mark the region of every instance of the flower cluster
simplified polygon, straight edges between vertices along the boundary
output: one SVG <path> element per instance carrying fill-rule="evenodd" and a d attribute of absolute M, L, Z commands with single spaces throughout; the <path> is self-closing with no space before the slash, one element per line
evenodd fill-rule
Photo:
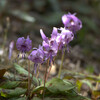
<path fill-rule="evenodd" d="M 48 59 L 50 59 L 50 64 L 53 59 L 53 57 L 57 55 L 58 49 L 58 45 L 56 39 L 55 39 L 57 34 L 57 30 L 58 29 L 54 28 L 52 34 L 51 33 L 52 36 L 49 40 L 45 35 L 41 29 L 40 32 L 43 40 L 42 45 L 44 49 L 45 57 L 46 61 Z"/>
<path fill-rule="evenodd" d="M 53 59 L 57 54 L 59 50 L 62 50 L 62 52 L 64 48 L 69 45 L 69 44 L 74 38 L 74 34 L 76 34 L 76 32 L 82 28 L 82 23 L 76 16 L 76 14 L 71 14 L 69 13 L 62 16 L 62 21 L 64 25 L 64 27 L 58 28 L 54 27 L 51 35 L 51 38 L 46 37 L 46 36 L 43 31 L 44 30 L 40 29 L 40 33 L 43 40 L 42 44 L 43 45 L 38 47 L 40 48 L 33 48 L 33 50 L 28 57 L 28 59 L 32 61 L 33 63 L 34 61 L 35 70 L 40 62 L 40 64 L 47 60 L 49 60 L 50 64 L 52 64 L 50 63 L 54 60 Z M 18 50 L 22 52 L 23 53 L 30 51 L 32 48 L 32 42 L 29 38 L 29 35 L 26 40 L 24 37 L 18 38 L 16 45 Z"/>

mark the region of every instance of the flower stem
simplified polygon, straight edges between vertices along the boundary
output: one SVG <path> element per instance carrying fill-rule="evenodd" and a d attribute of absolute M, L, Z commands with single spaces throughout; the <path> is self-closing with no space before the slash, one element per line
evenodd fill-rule
<path fill-rule="evenodd" d="M 64 58 L 65 52 L 65 47 L 62 55 L 61 62 L 61 63 L 58 74 L 58 78 L 60 78 L 61 73 L 63 65 Z"/>
<path fill-rule="evenodd" d="M 45 70 L 44 81 L 44 85 L 43 96 L 42 100 L 44 100 L 45 92 L 45 86 L 47 75 L 47 69 L 49 64 L 49 60 L 48 59 L 47 65 Z"/>
<path fill-rule="evenodd" d="M 50 74 L 51 68 L 52 70 L 52 63 L 50 67 L 49 65 L 49 69 L 46 79 L 46 82 Z"/>
<path fill-rule="evenodd" d="M 30 100 L 30 60 L 28 63 L 28 96 L 29 100 Z"/>

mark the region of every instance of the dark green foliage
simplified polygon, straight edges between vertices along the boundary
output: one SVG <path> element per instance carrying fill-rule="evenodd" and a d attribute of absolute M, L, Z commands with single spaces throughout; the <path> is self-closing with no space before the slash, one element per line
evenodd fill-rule
<path fill-rule="evenodd" d="M 80 95 L 76 92 L 76 88 L 75 85 L 74 85 L 70 82 L 68 80 L 64 80 L 57 78 L 52 78 L 51 80 L 46 83 L 45 88 L 45 97 L 44 95 L 45 99 L 43 100 L 89 100 L 84 97 Z M 5 81 L 1 83 L 0 86 L 0 95 L 5 98 L 8 98 L 10 100 L 25 100 L 26 98 L 25 93 L 26 95 L 27 89 L 27 82 L 19 81 Z M 34 88 L 31 94 L 33 94 L 31 95 L 37 94 L 37 97 L 35 97 L 31 100 L 42 100 L 43 94 L 44 93 L 40 94 L 42 93 L 40 92 L 44 90 L 44 86 L 42 83 L 41 85 Z M 27 71 L 21 67 L 19 65 L 15 64 L 16 67 L 14 68 L 21 74 L 27 75 Z M 24 86 L 22 85 L 26 85 L 26 89 Z M 33 82 L 32 84 L 34 84 Z"/>

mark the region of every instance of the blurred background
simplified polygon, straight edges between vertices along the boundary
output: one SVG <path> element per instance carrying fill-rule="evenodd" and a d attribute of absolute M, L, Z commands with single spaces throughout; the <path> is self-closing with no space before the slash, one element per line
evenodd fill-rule
<path fill-rule="evenodd" d="M 13 40 L 16 41 L 18 37 L 20 37 L 30 35 L 30 37 L 33 41 L 33 46 L 38 47 L 39 43 L 40 45 L 42 41 L 40 34 L 40 29 L 43 29 L 45 34 L 49 37 L 52 31 L 53 26 L 54 27 L 63 27 L 62 23 L 61 18 L 63 14 L 67 14 L 68 12 L 73 13 L 77 13 L 77 17 L 81 19 L 83 24 L 83 28 L 78 32 L 76 38 L 70 44 L 71 48 L 70 49 L 70 53 L 66 54 L 66 58 L 64 63 L 67 68 L 72 70 L 74 69 L 78 71 L 81 68 L 82 73 L 84 68 L 87 72 L 97 75 L 99 75 L 100 71 L 100 0 L 0 0 L 0 55 L 1 59 L 5 54 L 6 59 L 7 57 L 6 53 L 3 53 L 2 48 L 9 47 L 9 43 Z M 56 62 L 58 65 L 60 62 L 60 54 L 58 55 L 58 59 Z M 16 46 L 14 49 L 16 50 Z"/>

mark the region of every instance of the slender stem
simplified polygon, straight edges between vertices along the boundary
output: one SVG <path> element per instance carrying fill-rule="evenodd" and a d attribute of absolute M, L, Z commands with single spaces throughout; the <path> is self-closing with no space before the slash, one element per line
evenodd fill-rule
<path fill-rule="evenodd" d="M 48 60 L 45 72 L 44 79 L 44 86 L 43 95 L 43 99 L 41 100 L 44 100 L 45 92 L 45 86 L 47 74 L 47 69 L 49 64 L 49 60 Z"/>
<path fill-rule="evenodd" d="M 32 76 L 30 81 L 30 90 L 33 91 L 34 88 L 34 84 L 31 89 L 32 81 L 33 80 L 34 72 L 32 71 Z M 32 98 L 34 95 L 32 95 L 32 92 L 30 93 L 30 98 Z M 34 70 L 34 69 L 33 69 Z"/>
<path fill-rule="evenodd" d="M 39 68 L 38 66 L 36 78 L 38 78 L 39 74 Z M 31 80 L 30 85 L 31 86 L 34 73 L 33 71 Z M 31 91 L 30 96 L 30 98 L 33 98 L 34 94 L 33 95 Z M 32 86 L 31 90 L 32 92 L 34 88 L 34 84 L 33 87 Z M 40 66 L 41 68 L 41 63 Z M 34 69 L 33 68 L 33 70 L 34 70 Z"/>
<path fill-rule="evenodd" d="M 39 67 L 38 65 L 36 77 L 37 79 L 39 75 Z"/>
<path fill-rule="evenodd" d="M 65 49 L 64 47 L 64 51 L 62 55 L 61 62 L 61 63 L 58 74 L 58 78 L 60 78 L 61 73 L 63 65 L 64 57 L 65 53 Z"/>
<path fill-rule="evenodd" d="M 30 60 L 28 63 L 28 94 L 29 100 L 30 100 Z"/>
<path fill-rule="evenodd" d="M 48 75 L 47 73 L 46 82 L 50 74 L 50 72 L 52 68 L 52 63 L 51 66 L 49 68 Z"/>
<path fill-rule="evenodd" d="M 30 80 L 30 86 L 31 88 L 32 80 L 33 80 L 34 72 L 32 72 L 32 76 Z M 32 87 L 32 89 L 33 89 L 33 88 Z"/>

